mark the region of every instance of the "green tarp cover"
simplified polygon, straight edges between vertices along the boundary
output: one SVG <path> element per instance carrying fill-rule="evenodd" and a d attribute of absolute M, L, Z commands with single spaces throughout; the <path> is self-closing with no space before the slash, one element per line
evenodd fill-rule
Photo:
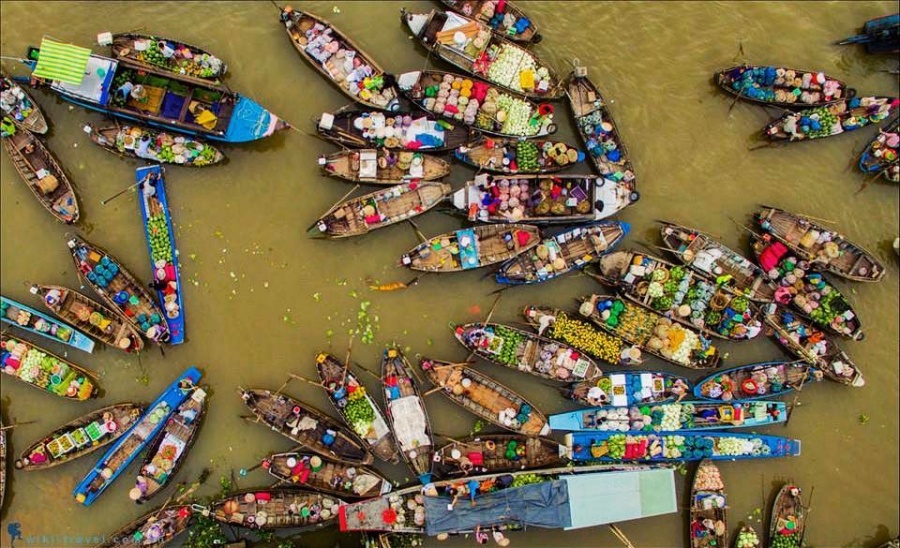
<path fill-rule="evenodd" d="M 80 84 L 85 76 L 85 70 L 91 53 L 90 49 L 58 42 L 44 38 L 41 44 L 38 61 L 33 75 L 40 78 L 74 84 Z"/>
<path fill-rule="evenodd" d="M 676 512 L 677 508 L 673 469 L 648 470 L 610 473 L 586 474 L 561 477 L 567 484 L 571 525 L 566 530 L 589 527 Z"/>

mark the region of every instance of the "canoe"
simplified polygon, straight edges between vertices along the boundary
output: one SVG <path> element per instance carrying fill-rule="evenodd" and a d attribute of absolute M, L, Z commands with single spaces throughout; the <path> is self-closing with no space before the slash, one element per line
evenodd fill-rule
<path fill-rule="evenodd" d="M 805 534 L 807 509 L 802 504 L 802 491 L 798 486 L 791 484 L 785 484 L 779 491 L 773 504 L 770 516 L 769 526 L 768 547 L 782 546 L 801 547 L 802 541 Z"/>
<path fill-rule="evenodd" d="M 73 401 L 85 401 L 99 396 L 100 390 L 96 373 L 86 370 L 31 343 L 5 334 L 1 336 L 2 346 L 0 350 L 0 364 L 3 372 L 34 387 Z"/>
<path fill-rule="evenodd" d="M 702 275 L 716 279 L 717 285 L 728 288 L 758 302 L 773 302 L 776 288 L 763 271 L 755 263 L 717 241 L 711 236 L 695 229 L 664 221 L 659 221 L 661 225 L 661 233 L 665 248 L 673 254 L 679 261 Z"/>
<path fill-rule="evenodd" d="M 812 270 L 809 262 L 798 260 L 783 243 L 766 235 L 761 237 L 754 234 L 750 238 L 751 247 L 760 265 L 780 286 L 776 293 L 776 302 L 783 305 L 790 304 L 793 310 L 819 327 L 833 334 L 862 341 L 865 337 L 859 317 L 848 301 L 835 286 L 831 284 L 823 274 Z"/>
<path fill-rule="evenodd" d="M 597 171 L 603 177 L 628 184 L 632 191 L 636 191 L 636 180 L 631 158 L 609 109 L 609 103 L 604 99 L 596 85 L 587 76 L 587 67 L 577 67 L 570 77 L 567 87 L 567 94 L 574 117 L 578 132 Z"/>
<path fill-rule="evenodd" d="M 79 220 L 79 205 L 72 183 L 48 147 L 32 133 L 25 129 L 18 129 L 13 135 L 3 138 L 4 146 L 11 158 L 15 169 L 40 203 L 52 216 L 66 224 L 73 224 Z"/>
<path fill-rule="evenodd" d="M 738 532 L 735 541 L 734 548 L 758 548 L 762 545 L 759 536 L 751 525 L 744 525 Z"/>
<path fill-rule="evenodd" d="M 96 343 L 86 335 L 71 325 L 53 318 L 32 308 L 4 296 L 0 296 L 0 320 L 28 332 L 91 354 Z"/>
<path fill-rule="evenodd" d="M 354 374 L 332 355 L 320 352 L 316 357 L 316 367 L 322 385 L 329 394 L 329 399 L 337 412 L 358 437 L 368 445 L 370 451 L 377 457 L 388 463 L 399 463 L 398 449 L 387 421 L 372 397 Z"/>
<path fill-rule="evenodd" d="M 118 261 L 105 250 L 76 236 L 67 242 L 76 266 L 76 272 L 82 284 L 89 286 L 101 299 L 106 304 L 121 314 L 146 338 L 158 344 L 165 342 L 171 337 L 163 314 L 141 282 Z"/>
<path fill-rule="evenodd" d="M 93 142 L 112 153 L 148 161 L 190 167 L 202 167 L 219 163 L 225 158 L 223 153 L 215 147 L 190 136 L 177 135 L 146 126 L 132 125 L 111 126 L 98 128 L 88 123 L 83 128 Z M 139 152 L 144 135 L 148 143 L 146 152 Z"/>
<path fill-rule="evenodd" d="M 397 441 L 401 457 L 424 485 L 429 483 L 431 478 L 434 450 L 434 443 L 432 429 L 425 402 L 417 385 L 417 380 L 407 359 L 399 348 L 389 348 L 384 351 L 381 364 L 381 375 L 387 419 L 394 437 Z"/>
<path fill-rule="evenodd" d="M 389 492 L 392 488 L 392 483 L 378 472 L 371 468 L 347 464 L 314 454 L 290 452 L 270 455 L 262 461 L 262 467 L 280 481 L 293 486 L 311 489 L 343 498 L 365 498 L 374 497 Z"/>
<path fill-rule="evenodd" d="M 334 522 L 338 514 L 338 508 L 346 503 L 333 496 L 311 491 L 300 490 L 292 488 L 258 488 L 240 491 L 212 502 L 209 508 L 209 517 L 220 523 L 258 530 L 268 530 L 284 528 L 295 528 L 307 530 L 329 526 Z"/>
<path fill-rule="evenodd" d="M 554 100 L 562 97 L 563 89 L 561 81 L 552 68 L 524 47 L 492 33 L 491 28 L 481 23 L 452 12 L 433 10 L 429 13 L 410 13 L 405 8 L 401 10 L 401 20 L 421 44 L 434 55 L 464 71 L 493 84 L 536 100 Z M 456 42 L 459 34 L 463 35 L 463 44 Z M 488 56 L 489 50 L 497 54 Z"/>
<path fill-rule="evenodd" d="M 522 224 L 496 224 L 492 225 L 479 225 L 469 228 L 462 229 L 436 236 L 420 244 L 401 257 L 401 264 L 414 270 L 429 272 L 458 272 L 501 263 L 511 259 L 539 244 L 541 240 L 539 229 L 534 226 Z"/>
<path fill-rule="evenodd" d="M 743 100 L 764 105 L 776 106 L 788 109 L 795 108 L 805 109 L 825 106 L 846 98 L 853 98 L 856 94 L 856 90 L 848 87 L 844 82 L 830 77 L 821 72 L 807 71 L 786 67 L 745 65 L 731 67 L 717 72 L 712 76 L 716 84 L 726 92 Z"/>
<path fill-rule="evenodd" d="M 749 401 L 765 398 L 775 398 L 789 393 L 796 389 L 800 389 L 806 382 L 816 380 L 822 376 L 805 361 L 773 361 L 749 364 L 718 371 L 698 380 L 693 390 L 694 397 L 699 399 L 728 402 L 735 401 Z"/>
<path fill-rule="evenodd" d="M 48 469 L 86 455 L 118 439 L 139 419 L 143 412 L 143 406 L 129 402 L 105 407 L 87 414 L 63 425 L 28 446 L 15 463 L 16 469 L 27 471 Z"/>
<path fill-rule="evenodd" d="M 325 19 L 306 11 L 286 6 L 281 10 L 280 19 L 284 25 L 289 39 L 301 57 L 345 95 L 365 107 L 392 111 L 399 108 L 398 94 L 391 77 L 385 73 L 384 69 L 377 63 L 352 40 Z"/>
<path fill-rule="evenodd" d="M 437 475 L 444 477 L 474 474 L 509 472 L 541 468 L 565 466 L 567 462 L 565 447 L 552 439 L 539 437 L 510 434 L 483 434 L 473 437 L 451 442 L 437 450 L 435 467 Z"/>
<path fill-rule="evenodd" d="M 361 196 L 349 199 L 337 204 L 319 218 L 308 230 L 308 234 L 314 237 L 343 238 L 367 234 L 374 230 L 402 222 L 425 213 L 443 201 L 451 192 L 451 185 L 437 181 L 410 181 Z"/>
<path fill-rule="evenodd" d="M 842 40 L 836 43 L 842 45 L 858 43 L 864 44 L 868 54 L 897 54 L 900 50 L 900 14 L 892 14 L 868 20 L 864 25 L 862 34 L 855 35 Z"/>
<path fill-rule="evenodd" d="M 136 485 L 129 493 L 130 499 L 139 504 L 147 501 L 168 485 L 184 463 L 188 453 L 199 433 L 203 416 L 207 408 L 206 392 L 198 386 L 186 400 L 179 405 L 149 447 L 143 461 L 136 480 Z"/>
<path fill-rule="evenodd" d="M 583 298 L 579 312 L 599 327 L 648 353 L 671 363 L 692 369 L 702 369 L 715 368 L 720 364 L 721 356 L 716 347 L 697 330 L 677 323 L 657 312 L 637 305 L 617 297 L 596 294 Z"/>
<path fill-rule="evenodd" d="M 890 182 L 900 183 L 900 160 L 898 156 L 900 152 L 900 118 L 895 118 L 893 122 L 887 124 L 884 130 L 879 130 L 879 135 L 871 141 L 860 157 L 858 163 L 859 167 L 862 172 L 874 177 L 880 176 Z"/>
<path fill-rule="evenodd" d="M 46 120 L 38 104 L 25 91 L 21 86 L 4 74 L 0 72 L 0 94 L 3 98 L 1 110 L 5 115 L 9 117 L 16 126 L 37 134 L 45 134 L 48 129 Z"/>
<path fill-rule="evenodd" d="M 538 246 L 502 264 L 494 275 L 497 283 L 514 285 L 540 283 L 553 279 L 593 263 L 609 252 L 629 233 L 630 224 L 618 221 L 600 220 L 589 224 L 555 230 L 545 230 L 541 233 L 545 238 Z"/>
<path fill-rule="evenodd" d="M 536 43 L 540 42 L 542 38 L 532 20 L 518 7 L 509 1 L 499 2 L 492 0 L 440 0 L 446 7 L 467 17 L 472 17 L 481 23 L 490 26 L 495 34 L 512 41 L 526 43 L 531 42 Z"/>
<path fill-rule="evenodd" d="M 599 220 L 614 215 L 637 200 L 630 185 L 595 176 L 575 175 L 522 175 L 512 179 L 496 175 L 480 174 L 452 194 L 452 204 L 460 214 L 468 215 L 468 219 L 473 222 L 502 223 L 520 222 L 539 224 L 570 224 Z"/>
<path fill-rule="evenodd" d="M 317 133 L 323 138 L 345 147 L 356 149 L 381 148 L 392 150 L 411 150 L 434 153 L 451 151 L 476 139 L 477 135 L 469 128 L 461 124 L 455 124 L 413 111 L 398 111 L 387 114 L 379 111 L 346 110 L 338 113 L 323 113 L 316 122 Z"/>
<path fill-rule="evenodd" d="M 763 332 L 760 312 L 747 297 L 735 295 L 728 289 L 720 288 L 711 280 L 683 266 L 678 266 L 652 255 L 629 250 L 612 252 L 601 257 L 596 267 L 584 271 L 600 283 L 617 288 L 619 293 L 634 303 L 649 310 L 662 314 L 687 327 L 701 332 L 706 336 L 735 341 L 751 340 Z"/>
<path fill-rule="evenodd" d="M 324 174 L 353 182 L 383 185 L 394 185 L 411 180 L 420 180 L 429 181 L 442 179 L 450 173 L 451 165 L 445 160 L 431 155 L 410 151 L 401 151 L 396 154 L 383 149 L 362 149 L 360 150 L 346 150 L 319 157 L 318 163 L 322 168 Z"/>
<path fill-rule="evenodd" d="M 353 465 L 367 465 L 373 463 L 373 456 L 367 451 L 367 447 L 349 430 L 339 422 L 318 409 L 283 394 L 259 389 L 241 390 L 242 401 L 253 411 L 257 422 L 261 421 L 275 431 L 310 450 L 343 463 Z"/>
<path fill-rule="evenodd" d="M 172 345 L 182 344 L 185 339 L 185 325 L 182 284 L 179 270 L 178 251 L 175 239 L 175 233 L 165 188 L 164 169 L 158 165 L 137 168 L 135 175 L 137 183 L 138 200 L 151 264 L 151 278 L 164 289 L 156 289 L 157 302 L 161 305 L 169 337 L 166 342 Z"/>
<path fill-rule="evenodd" d="M 166 505 L 137 519 L 111 535 L 106 536 L 104 542 L 95 548 L 133 548 L 160 547 L 164 546 L 188 529 L 193 513 L 190 505 L 179 505 L 171 506 Z"/>
<path fill-rule="evenodd" d="M 474 354 L 483 359 L 500 366 L 527 373 L 548 380 L 569 382 L 595 379 L 603 373 L 595 362 L 586 355 L 567 345 L 523 329 L 496 323 L 471 323 L 456 326 L 454 332 L 457 341 Z"/>
<path fill-rule="evenodd" d="M 440 392 L 465 409 L 486 421 L 516 433 L 531 436 L 545 436 L 551 431 L 545 416 L 522 396 L 477 370 L 465 366 L 423 357 L 420 361 L 420 367 L 432 383 L 443 388 Z"/>
<path fill-rule="evenodd" d="M 61 285 L 31 285 L 30 292 L 41 297 L 44 305 L 61 318 L 70 322 L 105 344 L 126 352 L 139 352 L 143 349 L 144 343 L 137 330 L 118 313 L 78 292 Z"/>
<path fill-rule="evenodd" d="M 109 38 L 109 35 L 98 35 L 98 40 L 101 46 L 108 45 L 114 58 L 127 60 L 150 68 L 156 68 L 193 79 L 217 81 L 227 73 L 227 64 L 207 50 L 177 40 L 145 34 L 125 33 L 116 33 L 111 36 L 111 43 L 100 38 Z"/>
<path fill-rule="evenodd" d="M 524 320 L 537 330 L 538 334 L 567 344 L 591 356 L 596 359 L 604 361 L 612 365 L 618 365 L 620 361 L 622 352 L 628 348 L 625 342 L 620 338 L 596 327 L 591 323 L 581 319 L 576 315 L 570 315 L 563 311 L 547 307 L 533 306 L 527 306 L 523 312 Z"/>
<path fill-rule="evenodd" d="M 696 470 L 691 489 L 691 498 L 689 520 L 689 548 L 729 547 L 729 532 L 727 526 L 727 504 L 724 484 L 718 467 L 712 460 L 702 460 Z"/>
<path fill-rule="evenodd" d="M 434 70 L 404 72 L 397 76 L 398 87 L 406 99 L 431 115 L 448 119 L 471 127 L 482 133 L 499 137 L 518 138 L 547 137 L 557 131 L 557 126 L 553 121 L 553 107 L 545 104 L 539 105 L 521 95 L 470 77 L 450 72 Z"/>
<path fill-rule="evenodd" d="M 592 382 L 573 383 L 565 392 L 566 397 L 582 405 L 597 407 L 609 405 L 616 406 L 643 405 L 679 401 L 690 393 L 693 384 L 685 377 L 662 371 L 648 371 L 634 370 L 608 373 Z"/>
<path fill-rule="evenodd" d="M 899 102 L 895 98 L 879 96 L 871 96 L 842 100 L 823 107 L 813 108 L 791 113 L 786 113 L 776 120 L 766 125 L 762 131 L 763 136 L 771 141 L 784 141 L 791 142 L 823 138 L 859 129 L 872 124 L 876 124 L 887 118 Z"/>
<path fill-rule="evenodd" d="M 479 170 L 506 175 L 529 174 L 546 174 L 558 172 L 583 161 L 584 153 L 565 142 L 536 139 L 527 140 L 499 138 L 486 138 L 458 148 L 454 154 L 456 159 Z"/>
<path fill-rule="evenodd" d="M 815 267 L 821 267 L 833 274 L 855 281 L 880 281 L 886 273 L 885 268 L 874 254 L 847 240 L 839 233 L 824 227 L 810 218 L 768 206 L 764 206 L 761 210 L 755 214 L 754 219 L 761 228 L 783 243 L 801 259 L 808 261 Z"/>
<path fill-rule="evenodd" d="M 89 507 L 154 439 L 163 428 L 174 410 L 191 395 L 202 374 L 197 368 L 190 367 L 183 374 L 164 390 L 154 402 L 147 407 L 147 411 L 113 445 L 78 484 L 73 491 L 76 502 Z"/>

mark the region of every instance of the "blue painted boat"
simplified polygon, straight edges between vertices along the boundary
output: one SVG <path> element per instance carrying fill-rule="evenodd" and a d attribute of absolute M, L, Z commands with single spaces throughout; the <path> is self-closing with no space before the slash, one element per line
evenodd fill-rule
<path fill-rule="evenodd" d="M 744 365 L 715 372 L 697 381 L 693 391 L 694 397 L 701 400 L 724 401 L 750 401 L 768 397 L 775 397 L 787 394 L 800 387 L 808 381 L 821 380 L 823 374 L 802 360 L 794 361 L 779 360 Z"/>
<path fill-rule="evenodd" d="M 897 54 L 900 50 L 900 14 L 892 14 L 867 21 L 863 28 L 863 33 L 841 40 L 836 44 L 841 45 L 858 43 L 865 44 L 867 52 L 871 54 Z"/>
<path fill-rule="evenodd" d="M 193 392 L 202 375 L 198 369 L 191 367 L 178 378 L 149 406 L 144 414 L 104 455 L 75 488 L 73 492 L 76 502 L 89 507 L 102 493 L 128 466 L 134 459 L 154 438 L 163 428 L 172 414 Z"/>
<path fill-rule="evenodd" d="M 801 454 L 801 440 L 776 436 L 725 432 L 676 432 L 650 433 L 639 431 L 615 432 L 592 431 L 588 432 L 573 432 L 565 435 L 565 443 L 569 451 L 570 459 L 574 461 L 636 462 L 697 461 L 707 458 L 713 460 L 739 460 L 796 456 Z"/>
<path fill-rule="evenodd" d="M 0 295 L 0 320 L 30 332 L 89 353 L 93 351 L 95 341 L 71 325 L 60 321 L 18 302 Z"/>
<path fill-rule="evenodd" d="M 892 122 L 888 123 L 884 130 L 879 130 L 879 135 L 872 140 L 860 157 L 858 164 L 860 170 L 869 175 L 875 177 L 881 176 L 889 182 L 900 183 L 900 160 L 898 156 L 897 136 L 900 132 L 900 118 L 895 118 Z"/>
<path fill-rule="evenodd" d="M 630 370 L 609 373 L 595 380 L 573 383 L 566 391 L 566 396 L 581 404 L 595 407 L 609 405 L 620 407 L 639 404 L 659 403 L 675 401 L 688 395 L 693 385 L 688 379 L 682 376 L 662 371 L 641 371 Z"/>
<path fill-rule="evenodd" d="M 158 284 L 167 283 L 165 288 L 157 290 L 158 301 L 165 315 L 165 320 L 171 335 L 168 341 L 171 345 L 183 344 L 185 337 L 185 326 L 182 288 L 178 266 L 178 254 L 172 222 L 166 194 L 162 167 L 158 165 L 137 168 L 135 176 L 138 184 L 139 204 L 150 255 L 152 279 Z"/>

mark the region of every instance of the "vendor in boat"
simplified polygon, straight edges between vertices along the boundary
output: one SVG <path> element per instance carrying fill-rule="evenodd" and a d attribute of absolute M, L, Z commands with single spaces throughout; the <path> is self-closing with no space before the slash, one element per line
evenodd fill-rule
<path fill-rule="evenodd" d="M 680 401 L 688 394 L 688 386 L 682 379 L 678 378 L 674 381 L 670 390 L 673 395 L 678 396 L 676 401 Z"/>

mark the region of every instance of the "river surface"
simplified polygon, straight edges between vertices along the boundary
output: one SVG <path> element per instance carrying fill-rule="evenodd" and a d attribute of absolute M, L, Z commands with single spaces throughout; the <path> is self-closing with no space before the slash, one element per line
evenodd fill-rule
<path fill-rule="evenodd" d="M 38 343 L 102 374 L 105 397 L 85 404 L 65 402 L 3 377 L 2 398 L 5 423 L 29 423 L 11 431 L 10 457 L 47 431 L 93 409 L 121 401 L 150 401 L 190 364 L 202 368 L 212 401 L 202 433 L 178 479 L 192 481 L 206 468 L 212 473 L 197 495 L 216 495 L 221 477 L 254 465 L 267 453 L 292 448 L 290 441 L 246 421 L 237 387 L 279 388 L 290 372 L 313 378 L 315 353 L 324 349 L 344 357 L 363 302 L 375 331 L 374 343 L 354 342 L 352 359 L 377 372 L 383 347 L 394 341 L 409 351 L 459 361 L 467 354 L 453 339 L 449 323 L 483 320 L 493 303 L 496 285 L 480 271 L 424 278 L 410 291 L 370 293 L 367 280 L 408 282 L 413 274 L 397 265 L 399 255 L 418 243 L 414 230 L 403 224 L 340 242 L 308 239 L 305 228 L 353 187 L 320 175 L 316 157 L 337 148 L 312 136 L 312 119 L 348 101 L 296 54 L 270 2 L 196 3 L 2 2 L 2 55 L 20 57 L 45 34 L 88 47 L 99 32 L 141 30 L 205 46 L 229 63 L 227 85 L 252 97 L 299 128 L 247 146 L 223 146 L 228 162 L 208 169 L 169 168 L 166 173 L 185 288 L 187 344 L 145 351 L 140 359 L 102 348 L 91 356 L 44 340 Z M 900 531 L 898 476 L 898 263 L 889 246 L 899 232 L 898 187 L 874 182 L 856 194 L 864 179 L 852 162 L 876 131 L 872 128 L 818 142 L 748 151 L 772 113 L 760 107 L 733 101 L 710 82 L 713 70 L 742 61 L 820 69 L 868 95 L 898 95 L 898 78 L 883 71 L 895 66 L 893 59 L 868 57 L 861 48 L 830 45 L 871 18 L 896 10 L 896 2 L 646 2 L 642 3 L 522 2 L 545 37 L 534 49 L 563 76 L 578 57 L 607 99 L 633 158 L 642 200 L 617 216 L 633 226 L 625 245 L 660 243 L 655 219 L 666 219 L 701 228 L 749 255 L 747 237 L 733 221 L 748 224 L 757 204 L 768 204 L 834 221 L 848 238 L 876 252 L 889 271 L 878 284 L 834 283 L 847 294 L 868 328 L 865 342 L 840 342 L 866 374 L 867 386 L 853 390 L 827 381 L 804 389 L 788 426 L 770 428 L 770 433 L 803 439 L 799 458 L 722 463 L 721 468 L 728 489 L 731 531 L 741 522 L 758 523 L 753 510 L 768 507 L 782 481 L 793 480 L 813 494 L 806 542 L 814 547 L 874 547 Z M 83 220 L 75 227 L 61 226 L 41 209 L 2 154 L 2 294 L 40 308 L 25 282 L 78 286 L 64 235 L 77 232 L 109 250 L 143 280 L 149 278 L 149 262 L 134 192 L 102 206 L 100 202 L 132 183 L 137 162 L 118 158 L 93 145 L 82 131 L 82 121 L 102 122 L 102 117 L 37 90 L 34 95 L 51 122 L 48 142 L 77 185 Z M 24 539 L 15 546 L 72 546 L 82 537 L 108 534 L 170 497 L 172 486 L 148 505 L 137 507 L 127 499 L 136 473 L 134 465 L 90 509 L 74 504 L 71 491 L 100 455 L 94 455 L 44 472 L 12 473 L 6 495 L 0 542 L 9 547 L 8 524 L 18 523 Z M 328 18 L 391 72 L 447 65 L 426 56 L 399 22 L 399 8 L 432 9 L 429 2 L 303 2 L 302 7 Z M 505 292 L 491 319 L 516 323 L 525 304 L 545 304 L 574 309 L 574 298 L 599 289 L 588 277 L 573 275 L 555 282 Z M 619 524 L 636 547 L 676 547 L 686 543 L 686 512 Z M 621 546 L 612 533 L 606 527 L 565 533 L 535 529 L 511 536 L 513 546 Z M 547 414 L 574 408 L 551 388 L 525 375 L 483 363 L 477 366 L 528 397 Z M 476 419 L 436 394 L 427 400 L 435 431 L 457 438 L 471 431 Z M 752 342 L 722 345 L 729 366 L 783 357 L 775 342 L 762 337 Z M 433 235 L 460 227 L 460 220 L 434 211 L 417 221 L 423 233 Z M 320 408 L 331 409 L 323 390 L 296 380 L 285 391 Z M 296 541 L 311 546 L 355 545 L 331 529 Z M 559 138 L 576 144 L 566 104 L 559 102 Z M 237 480 L 240 487 L 267 486 L 271 479 L 261 469 Z M 687 505 L 688 476 L 676 473 L 679 506 Z M 378 466 L 400 483 L 414 480 L 408 470 Z M 450 182 L 460 186 L 473 172 L 455 163 Z M 4 70 L 26 75 L 21 65 L 4 59 Z M 378 391 L 377 380 L 362 374 L 371 391 Z M 678 369 L 652 359 L 648 368 Z M 445 544 L 469 545 L 473 539 L 455 538 Z"/>

